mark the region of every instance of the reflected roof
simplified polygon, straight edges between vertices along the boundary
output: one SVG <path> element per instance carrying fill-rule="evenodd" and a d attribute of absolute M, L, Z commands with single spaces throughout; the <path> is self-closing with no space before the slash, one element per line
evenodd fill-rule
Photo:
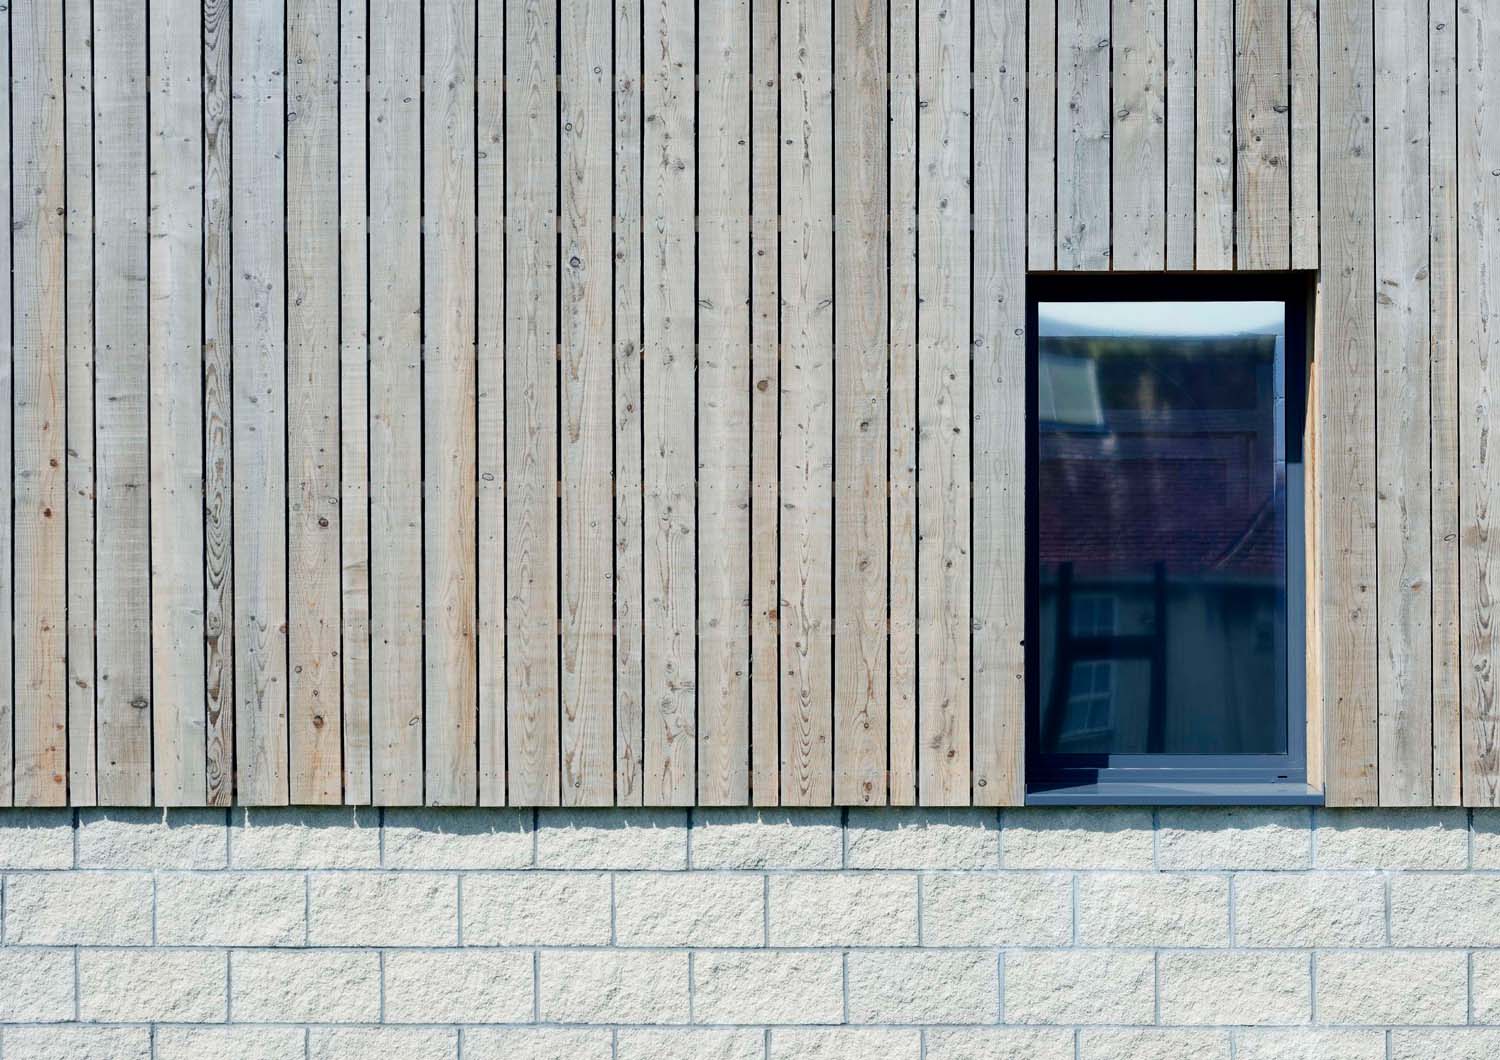
<path fill-rule="evenodd" d="M 1083 576 L 1147 571 L 1151 562 L 1163 561 L 1173 576 L 1221 576 L 1273 582 L 1285 575 L 1284 474 L 1276 455 L 1277 351 L 1285 334 L 1283 301 L 1040 302 L 1036 410 L 1038 418 L 1038 557 L 1043 566 L 1070 561 Z"/>

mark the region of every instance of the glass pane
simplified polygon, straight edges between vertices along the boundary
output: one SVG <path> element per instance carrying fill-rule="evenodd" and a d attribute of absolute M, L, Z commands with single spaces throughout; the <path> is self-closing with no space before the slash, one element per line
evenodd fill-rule
<path fill-rule="evenodd" d="M 1041 302 L 1038 307 L 1038 528 L 1041 742 L 1043 752 L 1093 754 L 1279 754 L 1288 752 L 1285 666 L 1286 595 L 1285 306 L 1280 301 L 1200 302 Z"/>

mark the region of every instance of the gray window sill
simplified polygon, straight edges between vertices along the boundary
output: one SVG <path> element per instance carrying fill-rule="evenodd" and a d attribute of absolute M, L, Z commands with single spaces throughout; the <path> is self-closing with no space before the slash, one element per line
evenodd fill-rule
<path fill-rule="evenodd" d="M 1302 782 L 1246 783 L 1227 782 L 1219 783 L 1173 783 L 1169 782 L 1116 781 L 1039 786 L 1028 789 L 1025 800 L 1027 806 L 1138 805 L 1163 806 L 1175 805 L 1322 806 L 1323 792 Z"/>

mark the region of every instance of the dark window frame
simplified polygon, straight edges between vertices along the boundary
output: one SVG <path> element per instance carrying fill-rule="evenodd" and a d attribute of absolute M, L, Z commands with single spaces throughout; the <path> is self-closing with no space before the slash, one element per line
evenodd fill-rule
<path fill-rule="evenodd" d="M 1308 379 L 1312 365 L 1311 330 L 1313 275 L 1306 273 L 1029 274 L 1026 307 L 1026 585 L 1025 630 L 1027 804 L 1321 804 L 1321 794 L 1309 786 L 1307 768 L 1305 453 Z M 1285 429 L 1287 498 L 1286 667 L 1287 750 L 1286 754 L 1206 755 L 1138 754 L 1043 754 L 1039 748 L 1040 704 L 1039 438 L 1038 303 L 1064 301 L 1243 301 L 1272 300 L 1285 302 Z"/>

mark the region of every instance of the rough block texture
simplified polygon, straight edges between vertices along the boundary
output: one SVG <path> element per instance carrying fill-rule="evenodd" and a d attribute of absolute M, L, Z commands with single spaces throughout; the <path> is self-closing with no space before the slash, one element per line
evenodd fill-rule
<path fill-rule="evenodd" d="M 0 1058 L 11 1060 L 365 1060 L 1028 1060 L 1494 1060 L 1500 1043 L 1500 811 L 1235 809 L 859 810 L 396 810 L 296 809 L 245 811 L 0 810 Z"/>

